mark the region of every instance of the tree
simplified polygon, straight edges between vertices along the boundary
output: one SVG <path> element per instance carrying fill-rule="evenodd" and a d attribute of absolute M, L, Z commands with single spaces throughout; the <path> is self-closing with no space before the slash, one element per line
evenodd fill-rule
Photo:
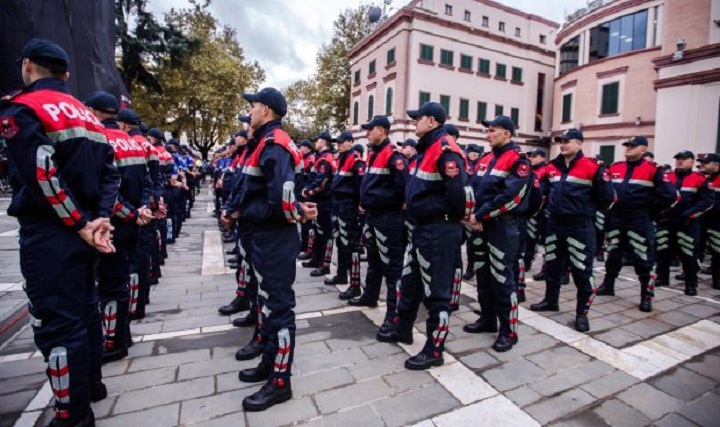
<path fill-rule="evenodd" d="M 302 113 L 288 119 L 291 125 L 306 134 L 323 129 L 338 131 L 345 129 L 348 119 L 348 106 L 350 102 L 351 90 L 349 77 L 351 72 L 348 51 L 372 31 L 372 27 L 366 16 L 370 6 L 364 5 L 356 8 L 349 8 L 343 11 L 334 22 L 334 34 L 330 42 L 323 44 L 317 56 L 317 73 L 307 79 L 298 81 L 290 85 L 285 92 L 290 106 L 291 102 Z"/>
<path fill-rule="evenodd" d="M 200 40 L 196 38 L 188 37 L 173 25 L 163 25 L 157 22 L 153 14 L 145 10 L 147 0 L 115 0 L 116 13 L 117 45 L 120 51 L 118 68 L 127 90 L 131 93 L 137 85 L 143 86 L 147 89 L 162 93 L 163 88 L 158 78 L 149 68 L 150 64 L 164 62 L 172 68 L 182 67 L 188 56 L 199 48 Z M 134 30 L 130 30 L 130 22 L 134 22 Z"/>
<path fill-rule="evenodd" d="M 198 50 L 189 54 L 182 68 L 173 67 L 170 61 L 162 61 L 151 68 L 164 90 L 161 94 L 147 87 L 139 88 L 135 103 L 136 109 L 147 123 L 159 126 L 176 136 L 185 131 L 191 146 L 201 152 L 204 158 L 214 145 L 224 142 L 238 126 L 237 117 L 238 112 L 248 107 L 241 95 L 245 92 L 256 91 L 265 77 L 265 72 L 257 62 L 250 63 L 245 60 L 243 50 L 237 40 L 235 31 L 229 27 L 221 27 L 208 10 L 209 2 L 191 1 L 191 8 L 172 10 L 165 17 L 167 23 L 188 35 L 201 41 Z"/>

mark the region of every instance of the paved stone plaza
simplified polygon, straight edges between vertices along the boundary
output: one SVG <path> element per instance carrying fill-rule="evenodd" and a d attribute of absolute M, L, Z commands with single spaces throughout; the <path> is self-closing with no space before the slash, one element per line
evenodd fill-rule
<path fill-rule="evenodd" d="M 638 311 L 639 285 L 629 268 L 624 269 L 614 297 L 597 297 L 590 313 L 591 332 L 583 335 L 574 331 L 574 286 L 563 287 L 560 313 L 538 314 L 521 307 L 518 345 L 507 354 L 492 351 L 493 334 L 470 335 L 461 331 L 464 324 L 476 321 L 476 284 L 464 282 L 461 310 L 452 317 L 444 366 L 421 373 L 404 370 L 403 360 L 418 351 L 425 338 L 418 332 L 413 346 L 378 343 L 374 336 L 385 309 L 349 309 L 337 297 L 338 289 L 309 276 L 309 270 L 298 267 L 296 284 L 298 327 L 293 383 L 294 400 L 261 413 L 243 413 L 240 401 L 261 386 L 238 381 L 238 370 L 256 365 L 257 361 L 237 362 L 233 353 L 250 339 L 251 330 L 234 328 L 231 317 L 217 315 L 217 308 L 231 300 L 236 286 L 233 272 L 224 268 L 222 244 L 215 220 L 208 211 L 211 200 L 205 189 L 177 243 L 171 246 L 160 284 L 153 288 L 147 318 L 131 326 L 136 341 L 127 359 L 103 366 L 109 397 L 93 407 L 100 426 L 274 426 L 297 425 L 320 426 L 538 426 L 719 426 L 720 416 L 720 292 L 710 289 L 709 276 L 702 276 L 698 297 L 686 297 L 678 284 L 658 290 L 652 314 Z M 34 345 L 30 328 L 17 326 L 0 347 L 0 426 L 44 426 L 52 413 L 48 406 L 52 394 L 44 376 L 45 365 Z M 16 315 L 24 300 L 18 263 L 15 219 L 4 216 L 7 200 L 0 202 L 0 316 Z M 527 307 L 542 298 L 544 283 L 529 282 Z M 416 327 L 424 331 L 424 315 L 421 311 Z M 602 278 L 603 268 L 597 267 L 596 281 Z"/>

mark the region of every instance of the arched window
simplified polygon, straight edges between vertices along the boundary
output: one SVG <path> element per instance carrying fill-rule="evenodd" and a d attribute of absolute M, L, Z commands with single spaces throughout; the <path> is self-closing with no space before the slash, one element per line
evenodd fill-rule
<path fill-rule="evenodd" d="M 368 120 L 371 120 L 374 115 L 374 95 L 370 95 L 368 98 Z"/>
<path fill-rule="evenodd" d="M 393 94 L 393 88 L 389 87 L 386 92 L 386 109 L 385 113 L 386 115 L 390 115 L 392 114 Z"/>
<path fill-rule="evenodd" d="M 359 103 L 356 101 L 355 100 L 353 107 L 353 124 L 356 125 L 358 124 L 359 116 Z"/>

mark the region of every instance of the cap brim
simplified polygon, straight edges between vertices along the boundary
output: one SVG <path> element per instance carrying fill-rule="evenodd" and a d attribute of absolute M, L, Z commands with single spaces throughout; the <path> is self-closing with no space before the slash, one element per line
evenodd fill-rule
<path fill-rule="evenodd" d="M 421 117 L 419 110 L 409 110 L 406 112 L 409 117 L 415 120 L 416 120 L 420 117 Z"/>
<path fill-rule="evenodd" d="M 632 141 L 627 141 L 622 143 L 623 146 L 636 146 L 641 145 L 643 144 L 638 144 Z"/>
<path fill-rule="evenodd" d="M 365 130 L 369 130 L 376 126 L 375 125 L 371 123 L 361 124 L 361 128 Z"/>
<path fill-rule="evenodd" d="M 681 155 L 676 155 L 672 157 L 675 159 L 690 159 L 693 157 Z"/>
<path fill-rule="evenodd" d="M 495 126 L 496 124 L 496 122 L 492 121 L 482 120 L 481 123 L 484 127 L 488 127 Z"/>

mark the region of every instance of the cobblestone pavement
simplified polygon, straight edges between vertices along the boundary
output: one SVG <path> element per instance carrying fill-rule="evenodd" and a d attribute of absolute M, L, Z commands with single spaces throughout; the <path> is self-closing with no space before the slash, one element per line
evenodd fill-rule
<path fill-rule="evenodd" d="M 678 283 L 658 290 L 652 314 L 638 311 L 639 285 L 627 267 L 617 285 L 617 297 L 597 297 L 590 313 L 591 332 L 583 335 L 573 330 L 574 286 L 563 287 L 560 312 L 537 314 L 523 308 L 520 313 L 520 343 L 507 354 L 492 351 L 493 334 L 472 335 L 462 332 L 462 325 L 476 320 L 475 283 L 464 283 L 461 310 L 452 316 L 444 366 L 420 373 L 404 370 L 403 361 L 421 347 L 424 337 L 418 332 L 413 346 L 379 343 L 373 339 L 384 310 L 347 308 L 337 297 L 338 289 L 309 276 L 309 271 L 299 266 L 296 285 L 298 325 L 293 400 L 261 413 L 243 413 L 240 401 L 260 386 L 240 383 L 237 372 L 258 362 L 237 362 L 234 351 L 250 339 L 250 330 L 231 327 L 232 317 L 217 315 L 217 308 L 234 297 L 234 275 L 223 267 L 222 249 L 215 221 L 207 211 L 210 199 L 204 190 L 177 244 L 173 245 L 159 285 L 153 287 L 147 318 L 131 326 L 136 342 L 127 359 L 105 365 L 103 371 L 110 396 L 93 407 L 100 426 L 274 426 L 297 425 L 320 426 L 562 426 L 720 426 L 720 292 L 710 289 L 709 277 L 703 275 L 698 297 L 685 297 Z M 0 347 L 0 426 L 33 426 L 47 423 L 51 393 L 44 377 L 45 363 L 35 350 L 30 330 L 25 326 Z M 0 237 L 0 283 L 16 284 L 19 280 L 16 237 Z M 544 283 L 529 282 L 527 306 L 542 299 Z M 13 290 L 0 294 L 0 306 L 11 299 L 23 299 Z M 416 327 L 423 331 L 425 315 L 421 312 Z M 597 268 L 596 280 L 602 279 L 602 268 Z"/>

